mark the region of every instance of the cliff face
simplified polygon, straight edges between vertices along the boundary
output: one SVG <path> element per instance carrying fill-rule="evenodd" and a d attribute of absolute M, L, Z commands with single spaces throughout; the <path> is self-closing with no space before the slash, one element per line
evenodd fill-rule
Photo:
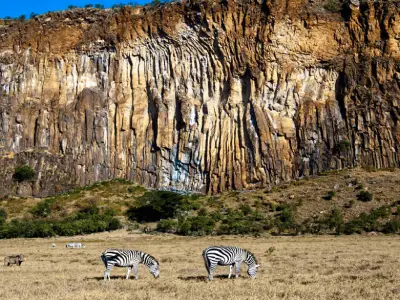
<path fill-rule="evenodd" d="M 83 185 L 114 178 L 127 178 L 148 186 L 215 193 L 230 189 L 242 190 L 263 187 L 325 170 L 362 165 L 371 165 L 379 168 L 399 166 L 400 112 L 400 9 L 396 3 L 363 3 L 359 6 L 347 5 L 342 14 L 328 12 L 323 7 L 326 1 L 288 0 L 222 0 L 168 4 L 160 8 L 125 8 L 120 11 L 78 10 L 47 14 L 30 21 L 0 24 L 0 160 L 0 195 L 18 193 L 25 195 L 43 196 L 56 193 L 75 185 Z M 15 184 L 12 179 L 15 167 L 26 163 L 35 168 L 37 175 L 33 183 Z"/>

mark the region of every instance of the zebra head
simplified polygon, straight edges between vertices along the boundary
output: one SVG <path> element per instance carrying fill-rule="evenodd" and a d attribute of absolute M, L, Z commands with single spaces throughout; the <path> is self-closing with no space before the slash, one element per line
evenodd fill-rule
<path fill-rule="evenodd" d="M 256 264 L 252 266 L 249 266 L 248 270 L 247 272 L 250 278 L 255 278 L 258 270 L 258 267 L 260 267 L 260 265 Z"/>
<path fill-rule="evenodd" d="M 149 266 L 150 273 L 157 279 L 158 278 L 160 273 L 159 269 L 159 265 L 157 261 L 153 261 L 155 262 Z"/>
<path fill-rule="evenodd" d="M 248 270 L 247 272 L 250 278 L 255 278 L 258 270 L 259 264 L 257 264 L 257 261 L 254 255 L 254 254 L 249 251 L 247 251 L 247 255 L 245 261 L 246 262 L 248 266 Z"/>

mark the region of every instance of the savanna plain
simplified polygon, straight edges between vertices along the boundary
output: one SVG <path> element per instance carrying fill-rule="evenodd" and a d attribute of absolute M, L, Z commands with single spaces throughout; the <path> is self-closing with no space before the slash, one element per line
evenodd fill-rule
<path fill-rule="evenodd" d="M 11 254 L 23 253 L 27 260 L 20 266 L 0 267 L 0 298 L 9 300 L 20 299 L 166 299 L 352 299 L 400 299 L 400 281 L 399 260 L 400 238 L 396 236 L 317 236 L 277 237 L 269 236 L 260 238 L 223 236 L 217 237 L 181 237 L 173 235 L 154 235 L 134 234 L 121 230 L 111 233 L 104 233 L 68 238 L 44 239 L 21 239 L 1 240 L 0 245 L 0 257 Z M 229 267 L 218 267 L 213 282 L 207 282 L 206 272 L 201 254 L 203 249 L 211 245 L 235 245 L 243 247 L 253 252 L 261 265 L 256 280 L 247 279 L 247 267 L 242 265 L 240 279 L 227 279 Z M 153 254 L 160 262 L 160 279 L 154 279 L 143 264 L 139 270 L 139 280 L 125 280 L 126 268 L 114 268 L 111 273 L 111 281 L 103 282 L 104 266 L 100 258 L 101 252 L 110 247 L 137 249 Z M 65 243 L 70 241 L 83 242 L 87 245 L 85 249 L 65 249 Z M 52 249 L 52 242 L 56 243 L 56 248 Z"/>

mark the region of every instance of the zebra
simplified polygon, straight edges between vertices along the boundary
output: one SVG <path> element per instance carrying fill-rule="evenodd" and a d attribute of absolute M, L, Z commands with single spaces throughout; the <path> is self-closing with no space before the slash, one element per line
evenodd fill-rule
<path fill-rule="evenodd" d="M 85 245 L 82 243 L 67 243 L 66 246 L 66 248 L 75 248 L 73 249 L 78 248 L 85 248 Z"/>
<path fill-rule="evenodd" d="M 111 270 L 114 266 L 119 267 L 128 267 L 126 279 L 129 279 L 130 273 L 133 267 L 135 279 L 138 279 L 138 267 L 140 263 L 145 265 L 149 268 L 150 272 L 155 278 L 159 278 L 159 264 L 157 260 L 152 256 L 146 253 L 140 251 L 134 250 L 112 249 L 107 249 L 101 254 L 101 258 L 106 268 L 104 275 L 104 280 L 110 280 L 110 274 Z"/>
<path fill-rule="evenodd" d="M 235 270 L 236 278 L 240 277 L 239 276 L 241 262 L 245 262 L 248 266 L 248 270 L 247 272 L 250 278 L 255 278 L 259 266 L 257 263 L 255 256 L 251 252 L 244 249 L 238 247 L 224 246 L 213 246 L 206 248 L 203 252 L 203 256 L 208 275 L 209 280 L 213 279 L 212 273 L 217 265 L 226 266 L 230 266 L 228 278 L 231 278 L 233 266 L 235 266 Z"/>

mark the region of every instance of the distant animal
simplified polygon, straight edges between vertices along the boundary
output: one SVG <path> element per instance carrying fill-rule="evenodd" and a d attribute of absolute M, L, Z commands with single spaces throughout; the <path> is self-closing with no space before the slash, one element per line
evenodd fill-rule
<path fill-rule="evenodd" d="M 66 246 L 66 248 L 85 248 L 85 245 L 82 243 L 67 243 Z"/>
<path fill-rule="evenodd" d="M 228 278 L 230 278 L 232 274 L 232 269 L 235 265 L 235 272 L 236 278 L 239 278 L 240 266 L 242 262 L 246 263 L 248 266 L 248 270 L 247 272 L 250 278 L 255 278 L 257 272 L 260 265 L 258 265 L 255 256 L 251 252 L 244 249 L 238 247 L 224 246 L 212 246 L 205 249 L 202 254 L 204 259 L 205 265 L 208 275 L 209 280 L 213 279 L 212 273 L 217 265 L 224 266 L 230 266 Z"/>
<path fill-rule="evenodd" d="M 4 265 L 6 266 L 10 266 L 14 264 L 19 266 L 21 265 L 23 261 L 25 261 L 23 253 L 18 255 L 10 256 L 6 256 L 4 259 Z"/>
<path fill-rule="evenodd" d="M 140 251 L 134 250 L 112 249 L 107 249 L 101 254 L 101 258 L 106 268 L 104 275 L 104 280 L 110 280 L 110 274 L 111 270 L 114 266 L 119 267 L 128 267 L 126 279 L 129 279 L 130 273 L 133 267 L 135 279 L 138 279 L 138 268 L 139 264 L 143 264 L 147 266 L 150 272 L 155 278 L 159 278 L 159 264 L 157 260 L 152 256 L 146 253 Z"/>
<path fill-rule="evenodd" d="M 56 248 L 56 247 L 55 243 L 52 243 L 52 248 Z"/>

